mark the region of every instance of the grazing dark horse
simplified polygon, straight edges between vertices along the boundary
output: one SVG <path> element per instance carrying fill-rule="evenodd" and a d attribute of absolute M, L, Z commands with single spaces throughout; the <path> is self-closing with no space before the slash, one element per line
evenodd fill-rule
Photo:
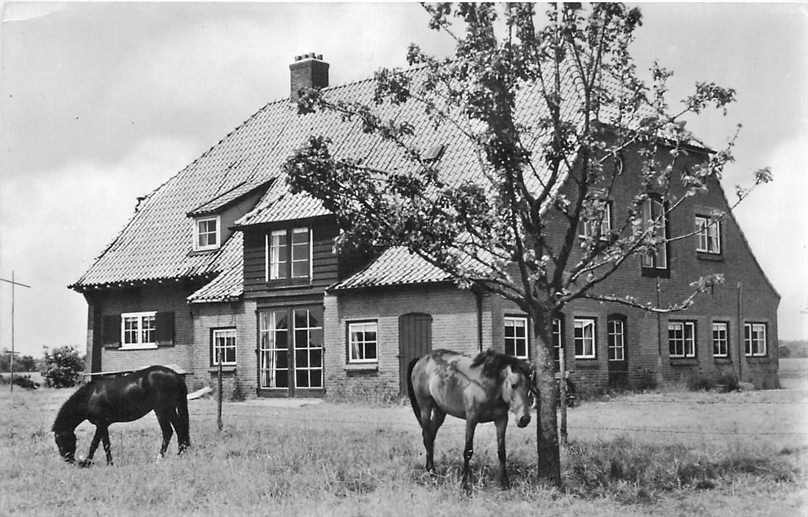
<path fill-rule="evenodd" d="M 498 456 L 500 463 L 500 481 L 503 489 L 509 486 L 506 468 L 505 435 L 510 410 L 518 419 L 517 426 L 523 428 L 530 422 L 531 416 L 530 384 L 531 372 L 529 365 L 525 361 L 491 350 L 479 354 L 472 358 L 447 350 L 436 350 L 409 363 L 408 380 L 408 394 L 416 417 L 422 429 L 423 442 L 426 450 L 426 471 L 434 471 L 434 439 L 447 414 L 466 420 L 463 477 L 463 487 L 469 489 L 469 462 L 472 456 L 474 432 L 477 424 L 494 421 L 497 433 Z"/>
<path fill-rule="evenodd" d="M 182 376 L 169 368 L 161 366 L 152 366 L 129 374 L 108 378 L 98 378 L 80 387 L 62 406 L 52 427 L 60 454 L 69 463 L 75 462 L 76 440 L 75 429 L 83 420 L 88 420 L 97 427 L 92 440 L 87 458 L 80 462 L 80 466 L 89 466 L 100 441 L 103 441 L 107 464 L 112 464 L 108 426 L 113 423 L 134 421 L 154 410 L 161 428 L 163 439 L 159 456 L 164 456 L 172 435 L 172 425 L 177 434 L 179 454 L 190 446 L 186 383 Z"/>

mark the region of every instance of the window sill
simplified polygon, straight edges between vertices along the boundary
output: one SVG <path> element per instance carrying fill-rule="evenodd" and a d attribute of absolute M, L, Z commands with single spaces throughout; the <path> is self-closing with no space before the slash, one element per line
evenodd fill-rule
<path fill-rule="evenodd" d="M 720 262 L 724 261 L 723 255 L 719 253 L 711 253 L 707 252 L 697 251 L 696 255 L 698 260 L 703 260 Z"/>
<path fill-rule="evenodd" d="M 714 362 L 717 364 L 733 364 L 732 358 L 728 357 L 714 357 Z"/>
<path fill-rule="evenodd" d="M 193 256 L 211 254 L 209 253 L 215 252 L 221 249 L 221 246 L 216 246 L 218 247 L 214 247 L 202 249 L 195 249 L 191 250 L 188 254 L 188 256 Z"/>
<path fill-rule="evenodd" d="M 695 366 L 699 364 L 698 358 L 693 357 L 689 357 L 687 358 L 669 358 L 671 366 Z"/>
<path fill-rule="evenodd" d="M 352 371 L 378 371 L 378 363 L 351 363 L 344 366 L 345 371 L 351 372 Z"/>
<path fill-rule="evenodd" d="M 770 360 L 771 358 L 767 355 L 759 355 L 755 356 L 744 356 L 747 361 L 758 362 L 766 362 Z"/>
<path fill-rule="evenodd" d="M 641 267 L 641 275 L 644 277 L 648 277 L 657 278 L 655 277 L 664 278 L 670 278 L 670 270 L 666 268 L 657 268 Z"/>
<path fill-rule="evenodd" d="M 600 368 L 600 364 L 596 358 L 575 358 L 575 364 L 576 369 L 596 369 Z"/>
<path fill-rule="evenodd" d="M 266 284 L 267 287 L 275 289 L 282 288 L 288 288 L 303 287 L 308 286 L 312 283 L 312 279 L 309 277 L 304 278 L 288 279 L 283 279 L 269 280 Z"/>
<path fill-rule="evenodd" d="M 236 365 L 223 365 L 222 368 L 222 372 L 225 373 L 232 373 L 236 372 L 237 368 Z M 217 373 L 220 367 L 216 366 L 212 366 L 208 368 L 208 371 L 212 373 Z"/>
<path fill-rule="evenodd" d="M 149 344 L 125 345 L 118 347 L 117 349 L 122 351 L 135 350 L 150 350 L 159 348 L 157 343 L 151 343 Z"/>

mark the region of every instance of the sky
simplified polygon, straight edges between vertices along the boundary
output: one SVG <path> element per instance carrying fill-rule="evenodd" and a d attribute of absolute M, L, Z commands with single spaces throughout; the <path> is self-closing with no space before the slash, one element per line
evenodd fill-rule
<path fill-rule="evenodd" d="M 289 95 L 289 64 L 295 55 L 315 51 L 329 61 L 331 85 L 361 79 L 382 67 L 404 67 L 407 45 L 413 41 L 437 55 L 449 55 L 452 42 L 427 28 L 425 14 L 417 4 L 124 3 L 12 3 L 3 3 L 0 39 L 0 278 L 14 277 L 32 287 L 16 289 L 15 346 L 23 354 L 40 355 L 43 346 L 73 345 L 83 349 L 86 338 L 86 305 L 83 296 L 67 289 L 132 216 L 136 197 L 148 193 L 193 160 L 267 102 Z M 737 89 L 737 102 L 725 117 L 711 116 L 689 126 L 708 144 L 721 148 L 738 122 L 744 124 L 736 145 L 736 161 L 726 172 L 721 184 L 731 196 L 737 183 L 749 184 L 754 170 L 769 165 L 776 181 L 758 189 L 734 212 L 756 256 L 782 298 L 779 310 L 780 339 L 808 339 L 808 290 L 808 212 L 806 208 L 808 142 L 808 4 L 641 4 L 644 18 L 633 52 L 643 70 L 656 60 L 676 72 L 670 84 L 673 98 L 683 98 L 697 80 L 708 80 Z M 0 282 L 0 348 L 11 348 L 10 287 Z"/>

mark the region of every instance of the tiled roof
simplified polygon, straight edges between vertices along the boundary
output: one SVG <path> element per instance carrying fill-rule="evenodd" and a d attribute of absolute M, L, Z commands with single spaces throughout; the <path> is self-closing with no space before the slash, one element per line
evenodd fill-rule
<path fill-rule="evenodd" d="M 236 221 L 236 227 L 240 227 L 271 222 L 279 222 L 321 216 L 330 214 L 319 201 L 304 193 L 293 194 L 289 190 L 284 179 L 280 179 L 266 192 L 255 208 Z"/>
<path fill-rule="evenodd" d="M 409 284 L 439 283 L 452 281 L 452 276 L 418 256 L 412 253 L 404 247 L 393 247 L 383 252 L 378 258 L 365 268 L 352 276 L 330 287 L 329 290 L 343 290 L 373 287 L 395 286 Z"/>
<path fill-rule="evenodd" d="M 190 295 L 187 299 L 189 303 L 201 303 L 226 302 L 240 299 L 243 293 L 243 273 L 242 232 L 235 232 L 230 239 L 239 241 L 234 243 L 234 247 L 238 249 L 238 253 L 233 253 L 235 260 L 227 266 L 225 270 L 209 283 Z"/>
<path fill-rule="evenodd" d="M 262 176 L 245 181 L 229 190 L 204 203 L 187 214 L 189 216 L 198 216 L 215 213 L 254 191 L 266 185 L 266 184 L 273 179 Z"/>
<path fill-rule="evenodd" d="M 410 165 L 398 147 L 376 135 L 362 132 L 358 122 L 345 122 L 340 114 L 325 111 L 298 116 L 296 106 L 286 98 L 267 104 L 198 158 L 150 194 L 120 233 L 72 287 L 78 290 L 131 283 L 211 276 L 230 271 L 223 258 L 223 251 L 199 253 L 192 252 L 191 224 L 187 214 L 199 214 L 217 210 L 253 186 L 275 180 L 253 209 L 235 223 L 238 227 L 328 214 L 317 201 L 304 194 L 291 194 L 282 173 L 282 164 L 312 135 L 322 135 L 332 140 L 331 150 L 337 157 L 360 159 L 363 165 L 385 170 L 405 170 Z M 397 106 L 386 103 L 374 108 L 382 117 L 409 121 L 416 129 L 410 143 L 424 150 L 441 143 L 447 146 L 440 160 L 442 177 L 448 182 L 470 179 L 484 181 L 473 143 L 450 123 L 435 128 L 419 103 L 413 100 Z M 542 134 L 539 122 L 544 113 L 540 90 L 536 86 L 523 88 L 517 95 L 517 120 L 525 127 L 534 128 L 533 133 L 527 132 L 525 140 L 536 154 L 541 153 L 546 134 Z M 373 78 L 325 89 L 328 96 L 372 105 L 375 83 Z M 568 75 L 564 80 L 565 99 L 576 98 L 574 82 Z M 577 116 L 572 102 L 563 107 L 568 116 Z M 422 68 L 409 71 L 416 83 L 424 72 Z"/>

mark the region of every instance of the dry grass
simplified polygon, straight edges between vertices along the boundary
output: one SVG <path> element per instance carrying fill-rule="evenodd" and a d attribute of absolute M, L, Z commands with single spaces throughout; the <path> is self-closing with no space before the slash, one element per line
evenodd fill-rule
<path fill-rule="evenodd" d="M 0 486 L 0 515 L 190 514 L 195 515 L 489 515 L 493 514 L 610 515 L 795 515 L 804 510 L 807 441 L 804 431 L 805 397 L 799 392 L 763 392 L 730 394 L 674 393 L 624 396 L 609 402 L 588 403 L 570 412 L 571 453 L 565 458 L 566 493 L 538 487 L 534 480 L 535 430 L 508 429 L 509 468 L 513 489 L 501 492 L 495 478 L 496 456 L 493 426 L 479 426 L 473 463 L 474 489 L 469 496 L 459 490 L 463 423 L 451 417 L 440 431 L 436 446 L 437 476 L 425 476 L 419 430 L 408 407 L 327 403 L 299 408 L 268 407 L 256 402 L 227 404 L 225 408 L 225 432 L 216 432 L 214 403 L 209 400 L 191 402 L 192 452 L 181 457 L 169 456 L 155 463 L 160 431 L 153 416 L 110 428 L 116 467 L 105 467 L 103 461 L 83 471 L 60 462 L 49 429 L 58 407 L 71 390 L 44 390 L 0 394 L 0 460 L 5 470 Z M 79 427 L 79 452 L 85 454 L 93 428 L 86 423 Z M 646 427 L 677 429 L 677 433 L 620 430 Z M 793 434 L 772 435 L 731 434 L 762 429 Z M 685 434 L 687 429 L 714 434 Z"/>

